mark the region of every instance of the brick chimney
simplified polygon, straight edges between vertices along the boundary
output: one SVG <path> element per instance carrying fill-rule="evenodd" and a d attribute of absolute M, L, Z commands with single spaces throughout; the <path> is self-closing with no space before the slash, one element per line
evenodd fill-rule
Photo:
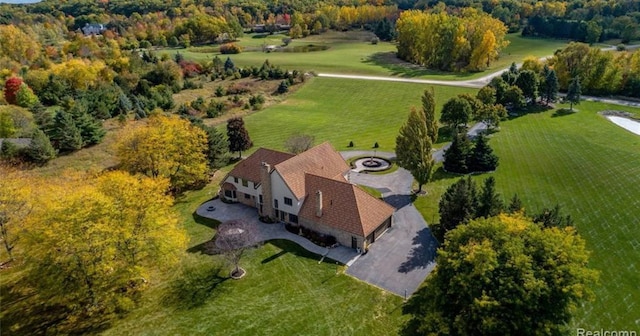
<path fill-rule="evenodd" d="M 272 194 L 271 178 L 270 177 L 271 168 L 269 164 L 263 161 L 260 168 L 260 178 L 262 189 L 262 199 L 263 199 L 261 215 L 273 219 L 274 217 Z"/>
<path fill-rule="evenodd" d="M 316 193 L 316 216 L 318 217 L 322 217 L 323 213 L 323 204 L 322 193 L 319 189 Z"/>

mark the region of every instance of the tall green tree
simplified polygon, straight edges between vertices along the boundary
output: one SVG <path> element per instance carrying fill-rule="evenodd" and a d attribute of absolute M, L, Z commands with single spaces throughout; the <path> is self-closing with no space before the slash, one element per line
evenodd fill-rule
<path fill-rule="evenodd" d="M 483 172 L 492 171 L 496 169 L 498 165 L 498 157 L 493 152 L 492 148 L 489 146 L 487 138 L 484 134 L 480 134 L 480 135 L 476 137 L 475 144 L 468 157 L 467 165 L 469 172 Z"/>
<path fill-rule="evenodd" d="M 470 176 L 466 178 L 462 178 L 447 188 L 445 192 L 442 196 L 439 202 L 439 209 L 440 219 L 439 223 L 433 225 L 433 234 L 440 242 L 444 242 L 446 233 L 454 229 L 459 225 L 469 222 L 475 215 L 478 203 L 477 188 Z"/>
<path fill-rule="evenodd" d="M 407 122 L 402 126 L 396 139 L 396 147 L 397 163 L 399 166 L 409 170 L 417 181 L 419 186 L 418 192 L 422 192 L 422 186 L 430 181 L 433 164 L 433 158 L 431 152 L 431 141 L 427 133 L 427 129 L 423 113 L 418 111 L 412 107 Z"/>
<path fill-rule="evenodd" d="M 422 111 L 424 115 L 428 135 L 432 143 L 436 143 L 438 136 L 438 121 L 436 117 L 435 109 L 436 103 L 435 104 L 434 90 L 432 86 L 431 88 L 425 90 L 421 99 L 422 101 Z"/>
<path fill-rule="evenodd" d="M 519 72 L 515 85 L 521 89 L 524 97 L 527 99 L 529 104 L 533 104 L 536 102 L 538 95 L 538 81 L 536 73 L 531 70 L 523 70 Z"/>
<path fill-rule="evenodd" d="M 229 150 L 232 152 L 238 152 L 238 158 L 241 158 L 242 151 L 247 150 L 252 147 L 253 144 L 251 140 L 248 132 L 244 126 L 244 122 L 242 118 L 232 118 L 227 121 L 227 136 L 229 143 Z"/>
<path fill-rule="evenodd" d="M 217 128 L 203 125 L 202 129 L 206 132 L 207 136 L 207 148 L 205 152 L 207 158 L 208 164 L 210 169 L 217 169 L 223 167 L 228 163 L 229 155 L 229 143 L 227 139 L 222 132 L 218 131 Z"/>
<path fill-rule="evenodd" d="M 569 101 L 570 105 L 570 110 L 573 111 L 573 105 L 577 105 L 580 103 L 581 95 L 581 87 L 580 80 L 579 76 L 575 76 L 571 81 L 568 87 L 567 93 L 566 96 L 566 100 Z"/>
<path fill-rule="evenodd" d="M 500 195 L 496 192 L 495 185 L 495 178 L 492 176 L 485 179 L 482 187 L 479 194 L 478 201 L 478 205 L 476 211 L 475 218 L 484 217 L 486 218 L 495 216 L 499 214 L 503 211 L 504 207 L 504 203 Z"/>
<path fill-rule="evenodd" d="M 472 145 L 465 133 L 461 132 L 455 134 L 452 142 L 449 148 L 445 150 L 444 157 L 443 167 L 447 172 L 459 173 L 463 174 L 469 172 L 469 157 L 472 149 Z"/>
<path fill-rule="evenodd" d="M 543 228 L 522 217 L 515 215 L 502 215 L 485 219 L 475 220 L 466 225 L 461 225 L 447 235 L 446 243 L 436 258 L 437 268 L 426 280 L 424 286 L 403 306 L 403 312 L 412 316 L 402 330 L 401 335 L 559 335 L 568 334 L 568 323 L 584 301 L 593 298 L 592 287 L 598 279 L 598 272 L 588 268 L 589 253 L 586 249 L 584 240 L 573 229 Z"/>
<path fill-rule="evenodd" d="M 545 64 L 542 74 L 542 79 L 540 83 L 540 89 L 541 97 L 545 100 L 546 104 L 553 102 L 557 99 L 559 88 L 559 84 L 557 76 L 555 70 L 550 68 Z"/>
<path fill-rule="evenodd" d="M 54 118 L 52 127 L 50 131 L 49 137 L 54 147 L 61 152 L 70 152 L 82 148 L 83 144 L 83 139 L 80 131 L 77 127 L 70 113 L 63 110 L 58 110 Z"/>
<path fill-rule="evenodd" d="M 471 118 L 472 114 L 472 109 L 469 103 L 466 99 L 459 97 L 454 97 L 445 103 L 442 109 L 440 120 L 441 123 L 446 125 L 454 132 L 461 128 L 465 128 L 467 124 Z"/>

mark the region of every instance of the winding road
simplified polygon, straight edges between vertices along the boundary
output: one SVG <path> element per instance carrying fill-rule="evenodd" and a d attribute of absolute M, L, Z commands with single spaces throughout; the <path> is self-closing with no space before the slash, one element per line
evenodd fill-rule
<path fill-rule="evenodd" d="M 430 79 L 408 78 L 389 76 L 352 75 L 348 74 L 324 73 L 317 74 L 318 77 L 353 79 L 365 80 L 397 82 L 451 86 L 473 88 L 481 88 L 488 84 L 494 78 L 509 70 L 509 68 L 505 68 L 476 79 L 462 80 L 440 80 Z M 587 96 L 581 95 L 582 100 L 592 101 L 625 106 L 635 107 L 640 108 L 640 101 L 633 101 L 621 99 Z M 629 50 L 640 48 L 640 45 L 631 45 L 626 47 Z M 607 51 L 615 50 L 617 48 L 613 46 L 602 48 L 602 50 Z M 540 57 L 542 61 L 552 56 Z"/>

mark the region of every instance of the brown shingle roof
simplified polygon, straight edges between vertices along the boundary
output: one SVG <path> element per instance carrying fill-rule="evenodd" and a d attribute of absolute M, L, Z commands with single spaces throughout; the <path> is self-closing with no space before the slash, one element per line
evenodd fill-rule
<path fill-rule="evenodd" d="M 272 167 L 295 156 L 293 154 L 281 152 L 263 148 L 259 148 L 256 152 L 237 164 L 229 173 L 229 176 L 236 177 L 256 183 L 260 183 L 260 169 L 262 162 L 269 163 Z"/>
<path fill-rule="evenodd" d="M 299 213 L 300 217 L 354 234 L 365 237 L 372 233 L 377 227 L 393 214 L 394 208 L 388 204 L 370 195 L 355 185 L 343 181 L 310 174 L 305 175 L 305 186 L 307 193 L 304 203 Z M 316 191 L 322 191 L 323 210 L 321 218 L 316 215 Z"/>
<path fill-rule="evenodd" d="M 305 194 L 305 173 L 307 173 L 329 178 L 344 180 L 342 175 L 349 170 L 349 167 L 339 153 L 335 151 L 329 143 L 325 142 L 293 157 L 276 165 L 275 168 L 283 178 L 297 199 L 301 199 Z"/>

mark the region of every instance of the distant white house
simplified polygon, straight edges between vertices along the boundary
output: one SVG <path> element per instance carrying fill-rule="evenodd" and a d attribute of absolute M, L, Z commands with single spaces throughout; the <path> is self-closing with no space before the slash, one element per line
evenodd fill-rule
<path fill-rule="evenodd" d="M 86 23 L 84 27 L 82 28 L 81 29 L 84 35 L 88 36 L 93 35 L 99 35 L 103 33 L 106 29 L 106 27 L 104 24 L 100 24 L 94 23 L 92 24 Z"/>

